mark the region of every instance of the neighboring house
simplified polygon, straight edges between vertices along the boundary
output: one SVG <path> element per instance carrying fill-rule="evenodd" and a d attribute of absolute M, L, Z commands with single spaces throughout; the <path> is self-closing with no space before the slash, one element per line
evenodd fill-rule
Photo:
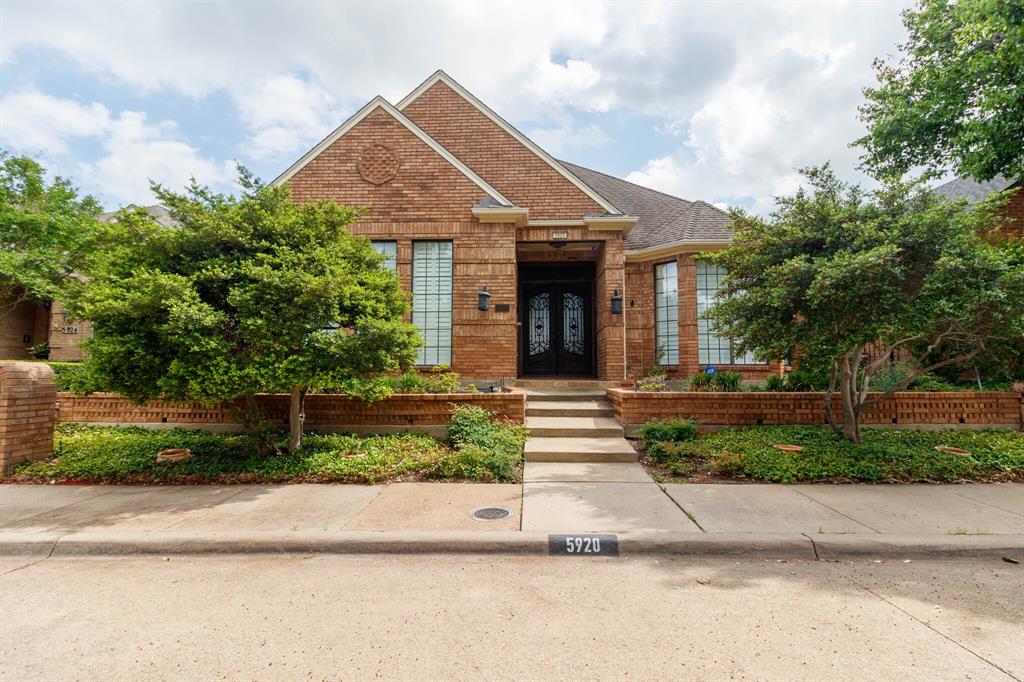
<path fill-rule="evenodd" d="M 85 353 L 80 344 L 92 334 L 89 321 L 71 319 L 60 301 L 45 302 L 25 301 L 18 303 L 12 300 L 0 300 L 0 360 L 28 360 L 34 357 L 30 349 L 46 344 L 49 350 L 48 359 L 54 361 L 79 361 L 85 359 Z M 167 209 L 159 205 L 152 205 L 144 209 L 159 222 L 166 225 L 174 224 Z M 116 212 L 101 214 L 100 220 L 109 221 L 116 217 Z"/>
<path fill-rule="evenodd" d="M 733 353 L 729 341 L 716 335 L 700 317 L 721 282 L 721 270 L 694 261 L 693 254 L 724 247 L 731 241 L 730 220 L 724 212 L 704 202 L 684 200 L 553 158 L 440 70 L 394 106 L 377 96 L 278 177 L 273 184 L 289 183 L 296 201 L 328 199 L 368 209 L 351 231 L 369 237 L 395 268 L 404 288 L 413 293 L 412 319 L 426 340 L 417 364 L 425 367 L 447 363 L 469 380 L 527 377 L 584 377 L 616 382 L 645 374 L 658 362 L 673 376 L 685 376 L 710 365 L 742 372 L 748 378 L 762 377 L 779 369 Z"/>
<path fill-rule="evenodd" d="M 1002 229 L 1006 234 L 1024 238 L 1024 192 L 1021 188 L 1024 182 L 1018 180 L 1014 181 L 998 175 L 995 179 L 985 182 L 978 182 L 968 179 L 958 178 L 945 183 L 933 189 L 934 192 L 951 199 L 965 199 L 972 203 L 982 199 L 993 193 L 1011 189 L 1015 190 L 1003 211 L 1006 221 Z"/>

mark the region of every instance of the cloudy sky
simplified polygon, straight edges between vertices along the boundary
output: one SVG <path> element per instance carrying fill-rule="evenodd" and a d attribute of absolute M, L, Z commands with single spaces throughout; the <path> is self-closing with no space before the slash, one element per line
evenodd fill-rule
<path fill-rule="evenodd" d="M 50 170 L 70 177 L 110 208 L 130 203 L 152 203 L 147 178 L 180 187 L 190 175 L 218 189 L 230 192 L 236 159 L 269 181 L 377 93 L 394 103 L 440 67 L 556 156 L 687 198 L 767 210 L 773 196 L 795 189 L 797 168 L 830 160 L 845 177 L 856 178 L 857 151 L 847 146 L 863 132 L 856 113 L 862 86 L 873 83 L 871 59 L 892 53 L 905 36 L 900 21 L 901 1 L 557 4 L 551 3 L 132 2 L 4 2 L 0 6 L 0 146 L 40 158 Z"/>

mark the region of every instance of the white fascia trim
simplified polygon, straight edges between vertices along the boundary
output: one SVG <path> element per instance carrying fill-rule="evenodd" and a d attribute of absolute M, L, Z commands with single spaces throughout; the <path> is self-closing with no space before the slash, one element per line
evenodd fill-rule
<path fill-rule="evenodd" d="M 286 182 L 327 148 L 371 113 L 379 108 L 384 110 L 492 198 L 505 206 L 513 206 L 513 203 L 453 155 L 381 96 L 377 96 L 332 132 L 273 181 L 270 186 L 277 186 Z"/>
<path fill-rule="evenodd" d="M 495 207 L 477 208 L 475 207 L 471 209 L 474 216 L 482 223 L 512 223 L 519 227 L 526 226 L 528 219 L 528 208 L 508 207 Z"/>
<path fill-rule="evenodd" d="M 642 261 L 680 253 L 688 253 L 714 251 L 724 249 L 732 244 L 732 239 L 728 240 L 681 240 L 657 246 L 640 249 L 625 250 L 624 254 L 627 261 Z"/>
<path fill-rule="evenodd" d="M 638 217 L 634 216 L 588 216 L 583 219 L 587 227 L 592 230 L 622 230 L 625 234 L 629 233 L 638 221 Z"/>
<path fill-rule="evenodd" d="M 438 70 L 397 104 L 397 109 L 402 110 L 440 80 L 458 93 L 478 110 L 540 158 L 610 214 L 622 214 L 620 210 L 566 169 L 549 154 L 497 114 L 449 76 L 442 70 Z"/>

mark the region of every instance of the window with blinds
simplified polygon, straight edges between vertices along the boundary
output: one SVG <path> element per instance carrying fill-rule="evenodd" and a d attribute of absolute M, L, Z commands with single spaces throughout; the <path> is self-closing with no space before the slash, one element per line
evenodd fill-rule
<path fill-rule="evenodd" d="M 420 348 L 417 360 L 417 365 L 451 364 L 452 326 L 452 278 L 453 244 L 449 241 L 413 241 L 413 274 L 412 279 L 413 301 L 412 321 L 419 329 L 425 344 Z"/>
<path fill-rule="evenodd" d="M 701 365 L 730 364 L 765 364 L 756 361 L 752 353 L 736 354 L 729 339 L 718 334 L 715 330 L 712 323 L 706 316 L 706 312 L 715 302 L 715 298 L 726 275 L 726 270 L 720 267 L 698 261 L 696 269 L 697 289 L 698 332 L 698 361 Z"/>
<path fill-rule="evenodd" d="M 677 262 L 657 264 L 654 271 L 655 283 L 655 332 L 657 363 L 661 365 L 677 365 L 679 361 L 678 286 Z"/>
<path fill-rule="evenodd" d="M 393 271 L 397 268 L 397 244 L 395 241 L 375 240 L 371 242 L 374 249 L 385 258 L 385 267 Z"/>

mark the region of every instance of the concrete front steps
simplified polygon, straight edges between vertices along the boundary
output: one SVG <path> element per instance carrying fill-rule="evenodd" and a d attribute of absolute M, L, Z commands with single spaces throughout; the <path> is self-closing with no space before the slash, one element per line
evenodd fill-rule
<path fill-rule="evenodd" d="M 614 417 L 614 410 L 606 400 L 556 400 L 545 398 L 535 400 L 531 399 L 527 404 L 526 413 L 527 417 L 583 417 L 598 418 L 605 417 L 610 418 Z"/>
<path fill-rule="evenodd" d="M 538 382 L 524 389 L 527 396 L 526 421 L 529 437 L 524 448 L 524 458 L 529 462 L 618 463 L 638 461 L 637 454 L 624 437 L 624 429 L 614 417 L 614 412 L 602 389 L 594 386 L 595 382 Z M 567 383 L 586 384 L 578 387 L 561 385 Z"/>
<path fill-rule="evenodd" d="M 529 462 L 562 462 L 595 463 L 634 462 L 638 461 L 637 454 L 630 444 L 622 437 L 529 437 L 524 448 L 524 459 Z"/>
<path fill-rule="evenodd" d="M 527 416 L 525 422 L 529 435 L 537 437 L 580 437 L 587 438 L 620 437 L 624 436 L 624 431 L 621 425 L 613 417 L 569 417 Z"/>

